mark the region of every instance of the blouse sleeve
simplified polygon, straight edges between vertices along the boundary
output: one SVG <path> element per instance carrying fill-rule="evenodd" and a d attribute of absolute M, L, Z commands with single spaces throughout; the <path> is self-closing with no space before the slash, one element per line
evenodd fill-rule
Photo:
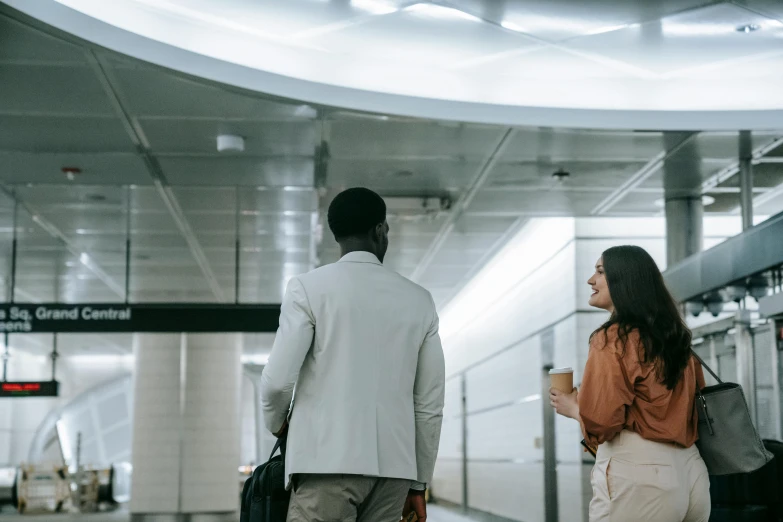
<path fill-rule="evenodd" d="M 578 396 L 579 408 L 585 439 L 591 446 L 596 447 L 603 442 L 612 440 L 625 427 L 627 407 L 632 404 L 634 397 L 634 384 L 620 353 L 613 346 L 617 336 L 610 331 L 608 337 L 602 333 L 595 334 L 591 343 L 580 390 Z M 632 349 L 629 345 L 625 351 Z"/>

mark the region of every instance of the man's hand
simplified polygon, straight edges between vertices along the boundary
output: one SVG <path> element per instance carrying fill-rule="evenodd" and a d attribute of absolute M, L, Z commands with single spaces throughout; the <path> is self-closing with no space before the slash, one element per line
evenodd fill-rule
<path fill-rule="evenodd" d="M 413 490 L 409 490 L 409 492 L 404 506 L 403 515 L 403 520 L 407 521 L 410 513 L 415 513 L 418 518 L 418 522 L 426 522 L 427 516 L 425 497 L 425 491 Z"/>
<path fill-rule="evenodd" d="M 286 420 L 283 425 L 278 432 L 274 433 L 275 438 L 280 438 L 284 436 L 287 431 L 289 424 L 288 426 L 288 421 Z"/>

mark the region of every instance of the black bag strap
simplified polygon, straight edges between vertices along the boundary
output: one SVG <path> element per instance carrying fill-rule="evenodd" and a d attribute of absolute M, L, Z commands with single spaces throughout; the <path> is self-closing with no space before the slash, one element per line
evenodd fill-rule
<path fill-rule="evenodd" d="M 707 370 L 712 377 L 720 384 L 723 384 L 723 382 L 718 376 L 704 361 L 693 349 L 691 349 L 692 355 L 699 361 L 703 368 Z"/>
<path fill-rule="evenodd" d="M 277 440 L 270 455 L 269 460 L 271 460 L 279 449 L 281 453 L 281 457 L 285 455 L 286 444 L 287 438 L 287 432 L 286 434 L 277 439 Z"/>

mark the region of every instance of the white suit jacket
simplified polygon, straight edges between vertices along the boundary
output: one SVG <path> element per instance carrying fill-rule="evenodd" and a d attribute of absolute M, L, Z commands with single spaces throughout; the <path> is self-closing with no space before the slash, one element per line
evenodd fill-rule
<path fill-rule="evenodd" d="M 262 403 L 265 426 L 274 433 L 282 427 L 291 408 L 285 468 L 288 483 L 293 473 L 352 474 L 413 480 L 417 489 L 431 481 L 439 444 L 444 396 L 445 364 L 438 329 L 438 318 L 433 300 L 428 291 L 383 266 L 370 252 L 355 252 L 344 256 L 341 260 L 290 280 L 282 305 L 279 328 L 271 355 L 262 375 Z"/>

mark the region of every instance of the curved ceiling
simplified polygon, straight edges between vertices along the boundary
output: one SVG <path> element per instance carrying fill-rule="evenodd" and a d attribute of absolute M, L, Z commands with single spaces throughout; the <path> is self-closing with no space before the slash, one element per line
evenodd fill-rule
<path fill-rule="evenodd" d="M 267 2 L 244 0 L 39 0 L 2 0 L 13 7 L 44 22 L 115 51 L 193 75 L 265 93 L 322 105 L 398 115 L 495 124 L 628 129 L 775 129 L 783 114 L 783 8 L 776 0 L 747 0 L 740 3 L 687 0 L 652 2 L 641 0 L 583 2 L 570 0 L 553 3 L 546 0 L 455 0 L 448 2 L 389 0 L 291 0 Z"/>

